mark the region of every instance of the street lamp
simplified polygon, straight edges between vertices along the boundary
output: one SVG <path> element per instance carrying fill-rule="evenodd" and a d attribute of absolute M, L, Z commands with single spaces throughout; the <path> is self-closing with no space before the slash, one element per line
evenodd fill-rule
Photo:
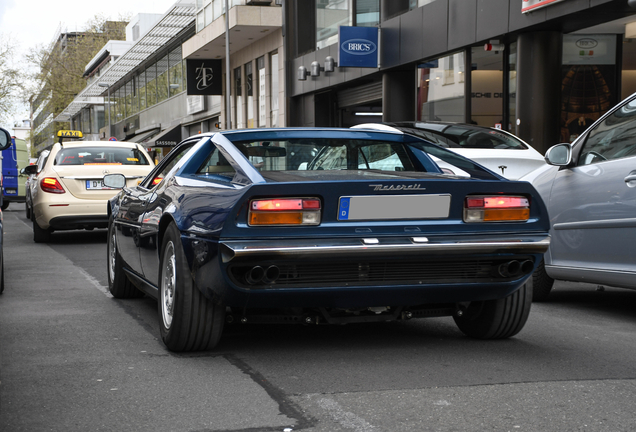
<path fill-rule="evenodd" d="M 107 110 L 108 108 L 108 132 L 109 138 L 112 137 L 111 124 L 111 119 L 110 98 L 110 86 L 108 83 L 102 82 L 98 82 L 97 84 L 98 86 L 103 88 L 107 88 L 107 93 L 108 105 Z"/>

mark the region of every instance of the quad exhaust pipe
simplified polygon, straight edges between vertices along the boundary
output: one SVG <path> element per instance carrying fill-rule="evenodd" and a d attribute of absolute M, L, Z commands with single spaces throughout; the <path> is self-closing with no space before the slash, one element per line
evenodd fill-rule
<path fill-rule="evenodd" d="M 279 278 L 280 274 L 280 270 L 276 265 L 272 265 L 265 269 L 260 266 L 255 266 L 246 272 L 245 278 L 249 285 L 254 285 L 259 283 L 270 284 L 274 282 Z"/>
<path fill-rule="evenodd" d="M 511 277 L 528 274 L 532 271 L 534 267 L 534 263 L 530 260 L 525 260 L 521 261 L 515 260 L 511 260 L 511 261 L 503 263 L 499 265 L 497 270 L 499 275 L 506 278 Z"/>

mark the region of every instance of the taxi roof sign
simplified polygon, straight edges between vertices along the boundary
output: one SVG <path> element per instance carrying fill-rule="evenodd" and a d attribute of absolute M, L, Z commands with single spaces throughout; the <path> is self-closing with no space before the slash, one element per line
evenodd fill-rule
<path fill-rule="evenodd" d="M 57 136 L 61 138 L 83 138 L 83 135 L 81 131 L 69 130 L 62 130 L 58 131 Z"/>

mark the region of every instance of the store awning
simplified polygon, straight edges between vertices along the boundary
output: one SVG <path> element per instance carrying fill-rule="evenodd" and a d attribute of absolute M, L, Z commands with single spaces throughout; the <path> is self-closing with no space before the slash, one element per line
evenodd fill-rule
<path fill-rule="evenodd" d="M 155 128 L 141 133 L 140 133 L 127 140 L 128 142 L 141 143 L 150 138 L 156 135 L 160 132 L 160 128 Z"/>
<path fill-rule="evenodd" d="M 174 146 L 182 140 L 181 135 L 181 125 L 178 125 L 171 128 L 167 128 L 152 138 L 146 141 L 148 146 Z"/>

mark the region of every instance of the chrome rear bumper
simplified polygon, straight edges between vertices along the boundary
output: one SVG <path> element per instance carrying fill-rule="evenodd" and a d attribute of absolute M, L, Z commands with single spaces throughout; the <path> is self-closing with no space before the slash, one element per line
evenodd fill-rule
<path fill-rule="evenodd" d="M 272 258 L 334 257 L 355 255 L 362 257 L 367 257 L 388 255 L 395 256 L 473 254 L 491 254 L 502 253 L 535 254 L 547 252 L 550 242 L 550 235 L 519 235 L 517 236 L 475 236 L 468 239 L 464 236 L 438 238 L 432 237 L 405 237 L 375 238 L 370 236 L 358 238 L 306 240 L 302 239 L 270 240 L 228 240 L 218 242 L 223 262 L 228 263 L 234 259 L 263 257 Z"/>

